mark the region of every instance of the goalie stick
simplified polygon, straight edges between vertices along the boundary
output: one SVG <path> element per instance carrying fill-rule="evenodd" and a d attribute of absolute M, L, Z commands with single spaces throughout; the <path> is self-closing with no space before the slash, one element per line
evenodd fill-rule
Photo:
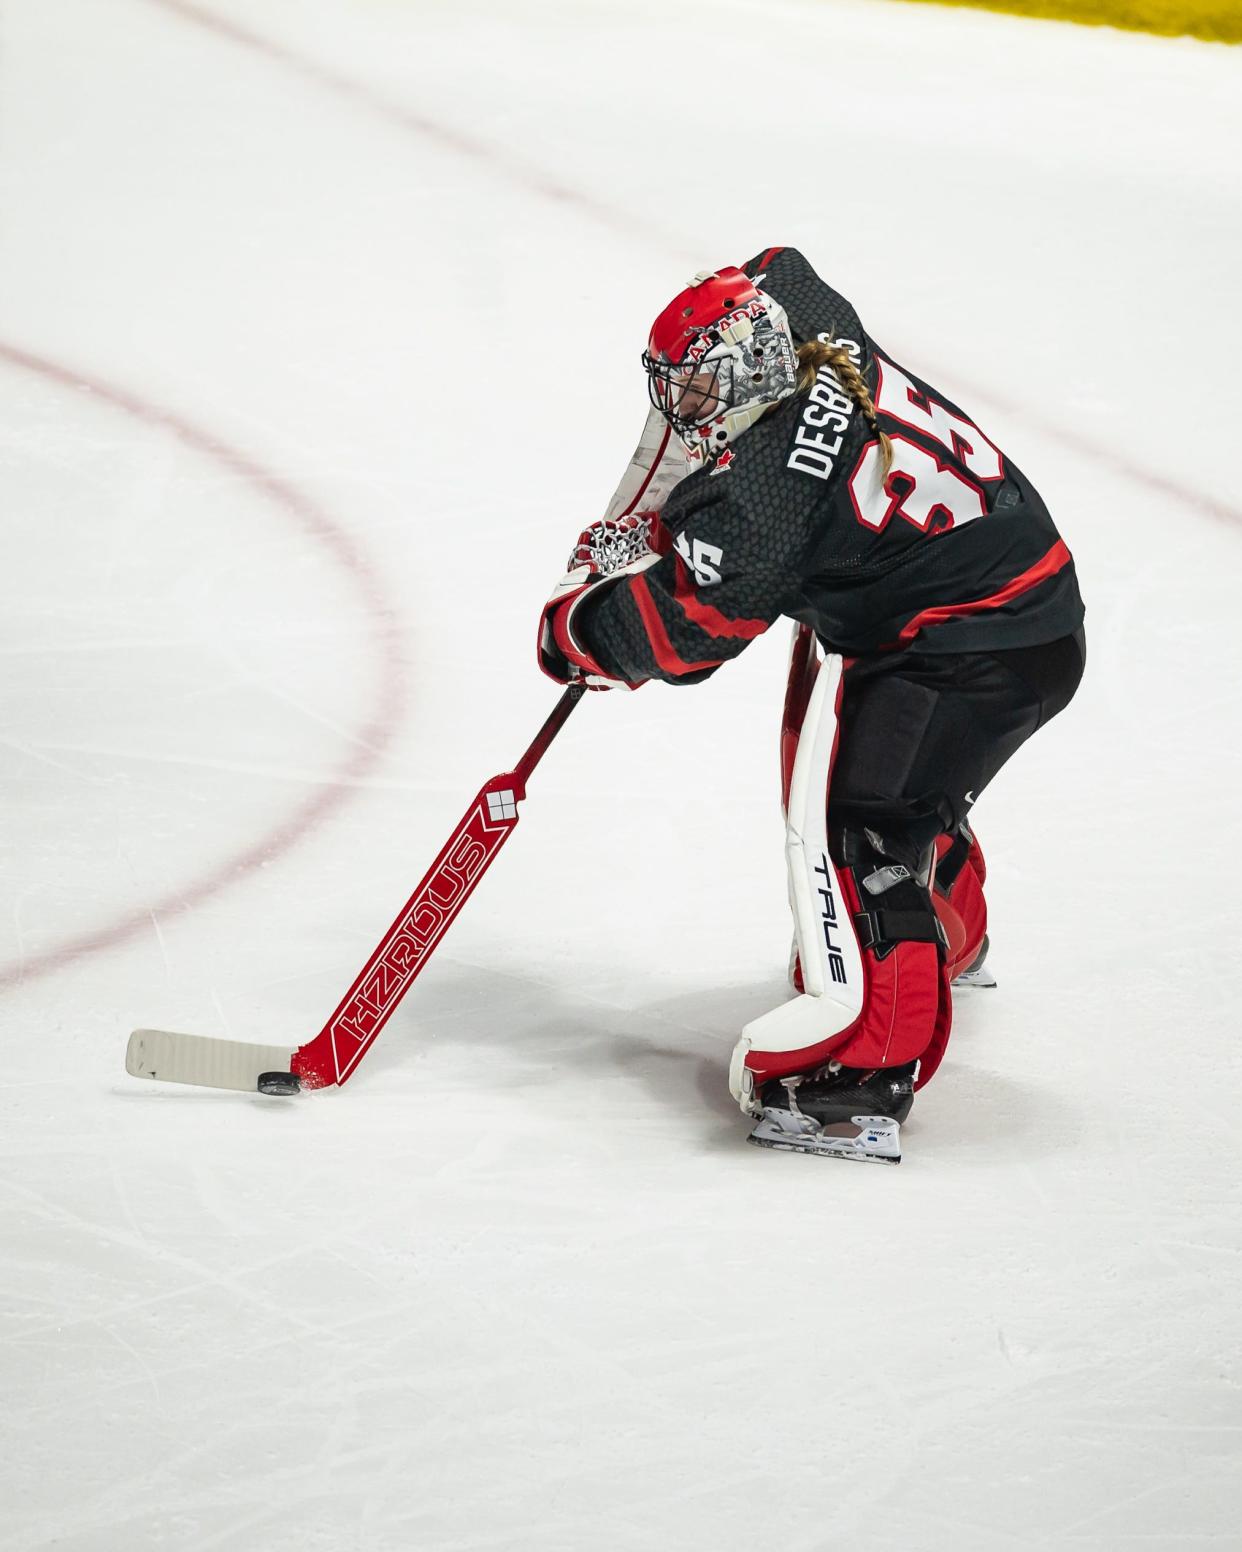
<path fill-rule="evenodd" d="M 572 684 L 564 693 L 513 771 L 494 776 L 480 790 L 446 844 L 319 1034 L 297 1049 L 142 1028 L 131 1033 L 126 1054 L 126 1071 L 136 1077 L 269 1094 L 285 1094 L 347 1082 L 518 822 L 518 803 L 526 796 L 526 782 L 584 692 L 582 684 Z"/>

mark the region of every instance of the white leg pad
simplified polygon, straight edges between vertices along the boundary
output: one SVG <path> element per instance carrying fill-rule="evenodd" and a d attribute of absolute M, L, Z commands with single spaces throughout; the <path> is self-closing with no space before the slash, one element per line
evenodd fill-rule
<path fill-rule="evenodd" d="M 730 1089 L 744 1110 L 755 1113 L 754 1088 L 744 1067 L 748 1051 L 783 1052 L 803 1049 L 829 1039 L 853 1025 L 862 1011 L 865 985 L 862 956 L 828 846 L 826 798 L 838 731 L 836 704 L 843 668 L 841 656 L 829 653 L 822 662 L 804 720 L 794 764 L 786 820 L 786 857 L 789 896 L 806 993 L 745 1025 L 730 1068 Z"/>

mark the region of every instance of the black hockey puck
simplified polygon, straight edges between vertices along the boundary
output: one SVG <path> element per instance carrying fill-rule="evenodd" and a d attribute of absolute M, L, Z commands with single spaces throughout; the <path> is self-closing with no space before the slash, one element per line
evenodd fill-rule
<path fill-rule="evenodd" d="M 293 1072 L 269 1071 L 260 1074 L 257 1081 L 257 1088 L 260 1093 L 273 1096 L 287 1096 L 299 1093 L 301 1088 L 301 1079 Z"/>

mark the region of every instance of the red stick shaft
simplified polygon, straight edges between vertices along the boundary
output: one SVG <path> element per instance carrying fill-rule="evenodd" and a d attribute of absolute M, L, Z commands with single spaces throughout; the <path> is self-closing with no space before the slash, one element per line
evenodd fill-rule
<path fill-rule="evenodd" d="M 515 768 L 515 773 L 519 778 L 524 789 L 525 783 L 542 758 L 547 749 L 585 692 L 581 684 L 571 684 L 564 692 Z"/>
<path fill-rule="evenodd" d="M 517 823 L 519 802 L 525 797 L 525 783 L 583 694 L 582 686 L 572 685 L 564 693 L 513 771 L 492 777 L 474 799 L 454 831 L 320 1033 L 294 1053 L 292 1069 L 308 1088 L 345 1083 L 379 1034 Z"/>

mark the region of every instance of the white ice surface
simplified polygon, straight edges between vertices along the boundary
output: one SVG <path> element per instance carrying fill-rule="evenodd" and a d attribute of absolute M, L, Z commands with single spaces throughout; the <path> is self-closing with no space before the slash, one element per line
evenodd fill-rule
<path fill-rule="evenodd" d="M 202 0 L 202 13 L 266 40 L 261 48 L 171 0 L 9 0 L 0 7 L 0 408 L 3 920 L 0 924 L 0 1548 L 10 1552 L 746 1549 L 1234 1548 L 1242 1544 L 1237 900 L 1242 497 L 1237 492 L 1242 52 L 923 6 L 670 0 Z M 1073 709 L 1027 747 L 980 802 L 1000 989 L 961 1004 L 949 1060 L 915 1107 L 899 1171 L 755 1151 L 724 1087 L 735 1032 L 781 996 L 788 934 L 773 753 L 786 631 L 776 629 L 702 689 L 591 698 L 536 773 L 519 832 L 350 1086 L 289 1102 L 144 1085 L 123 1074 L 125 1036 L 138 1024 L 292 1044 L 313 1035 L 483 779 L 513 762 L 555 697 L 532 663 L 534 615 L 575 534 L 605 503 L 645 413 L 638 354 L 650 317 L 691 271 L 783 242 L 803 247 L 897 355 L 960 400 L 1043 489 L 1077 557 L 1089 608 L 1090 674 Z"/>

